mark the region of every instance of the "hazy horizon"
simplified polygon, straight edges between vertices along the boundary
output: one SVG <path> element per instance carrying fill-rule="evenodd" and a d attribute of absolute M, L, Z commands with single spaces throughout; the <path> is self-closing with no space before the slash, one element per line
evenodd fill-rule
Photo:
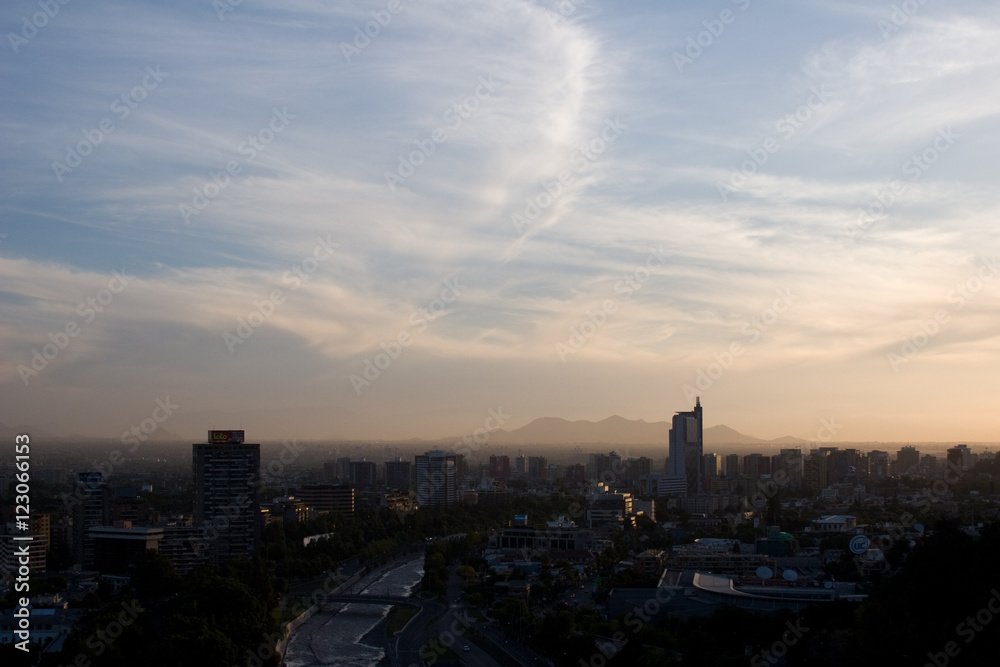
<path fill-rule="evenodd" d="M 36 27 L 37 1 L 6 4 L 0 169 L 0 424 L 110 438 L 152 418 L 166 431 L 199 434 L 212 427 L 311 437 L 384 440 L 452 438 L 497 424 L 507 431 L 542 417 L 666 421 L 701 397 L 706 420 L 767 440 L 784 436 L 844 442 L 992 442 L 1000 440 L 997 420 L 1000 319 L 996 173 L 1000 173 L 1000 6 L 975 0 L 899 6 L 838 1 L 675 3 L 530 0 L 319 3 L 69 3 Z"/>
<path fill-rule="evenodd" d="M 537 448 L 555 449 L 561 454 L 572 449 L 577 454 L 616 450 L 623 456 L 650 456 L 654 458 L 667 455 L 667 436 L 651 441 L 596 440 L 540 440 L 509 441 L 497 437 L 504 432 L 517 431 L 532 424 L 516 424 L 511 428 L 478 433 L 452 434 L 426 438 L 375 439 L 313 436 L 302 437 L 263 430 L 245 431 L 246 442 L 258 442 L 265 446 L 275 446 L 293 442 L 311 448 L 328 446 L 335 447 L 363 448 L 378 445 L 396 446 L 422 452 L 429 448 L 459 449 L 487 459 L 490 454 L 538 453 Z M 830 439 L 798 438 L 799 442 L 787 442 L 785 438 L 797 438 L 793 435 L 754 441 L 726 439 L 727 432 L 747 438 L 756 438 L 755 434 L 743 433 L 722 423 L 705 427 L 705 453 L 742 453 L 800 447 L 806 450 L 822 447 L 856 448 L 866 451 L 887 447 L 892 455 L 902 446 L 916 446 L 923 453 L 944 455 L 948 447 L 965 443 L 975 452 L 989 451 L 1000 446 L 1000 442 L 980 441 L 853 441 Z M 180 445 L 184 447 L 206 440 L 202 434 L 191 430 L 178 434 L 161 428 L 148 435 L 143 434 L 133 454 L 146 457 L 148 450 L 161 446 Z M 96 444 L 104 443 L 119 447 L 124 436 L 69 434 L 35 430 L 33 441 L 43 444 L 63 444 L 74 441 Z M 0 422 L 0 430 L 13 433 L 16 429 Z M 666 430 L 670 423 L 663 422 Z"/>

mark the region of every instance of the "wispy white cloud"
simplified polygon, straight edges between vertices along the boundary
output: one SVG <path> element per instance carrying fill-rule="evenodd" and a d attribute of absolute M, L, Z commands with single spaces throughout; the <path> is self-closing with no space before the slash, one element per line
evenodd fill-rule
<path fill-rule="evenodd" d="M 410 3 L 349 59 L 343 49 L 385 4 L 300 2 L 273 7 L 246 1 L 220 21 L 210 7 L 70 6 L 19 54 L 5 53 L 0 68 L 19 94 L 0 101 L 3 199 L 0 271 L 3 281 L 1 384 L 12 399 L 0 412 L 0 422 L 24 422 L 57 405 L 73 428 L 97 433 L 138 410 L 146 387 L 164 385 L 207 410 L 280 405 L 341 406 L 362 420 L 378 416 L 380 437 L 457 433 L 482 402 L 516 405 L 524 421 L 534 416 L 663 418 L 685 399 L 680 388 L 734 340 L 748 350 L 703 398 L 723 411 L 718 418 L 762 437 L 794 430 L 774 425 L 776 400 L 803 414 L 835 404 L 860 438 L 911 437 L 929 424 L 924 407 L 942 383 L 958 382 L 972 393 L 986 390 L 979 369 L 997 357 L 991 325 L 1000 281 L 987 282 L 961 310 L 946 298 L 997 250 L 996 147 L 999 17 L 988 5 L 927 6 L 886 39 L 879 32 L 880 8 L 834 1 L 778 7 L 754 3 L 681 73 L 672 57 L 719 9 L 580 4 L 577 13 L 552 22 L 551 4 L 517 1 Z M 26 388 L 17 369 L 122 267 L 136 280 Z M 942 307 L 952 316 L 945 328 L 898 374 L 885 357 Z M 401 332 L 414 333 L 412 345 L 360 396 L 348 379 Z M 275 288 L 288 299 L 232 354 L 222 339 Z M 116 126 L 60 184 L 51 167 L 106 117 Z M 609 298 L 621 307 L 563 363 L 555 347 Z M 123 119 L 110 106 L 155 66 L 170 74 Z M 777 290 L 792 290 L 796 303 L 752 342 L 742 328 L 770 306 Z M 904 169 L 944 128 L 961 135 L 916 181 Z M 318 237 L 340 246 L 294 291 L 284 275 L 311 254 Z M 770 138 L 780 147 L 724 200 L 717 189 Z M 417 333 L 410 317 L 435 300 L 450 277 L 464 288 Z M 844 232 L 894 180 L 907 187 L 853 237 Z M 565 171 L 573 176 L 521 231 L 512 222 Z M 446 137 L 391 189 L 386 179 L 440 128 Z M 626 299 L 617 287 L 643 265 L 652 247 L 667 259 Z M 185 220 L 180 207 L 211 191 L 230 162 L 238 167 L 202 210 Z M 625 128 L 597 154 L 581 160 L 581 151 L 612 121 Z M 789 135 L 781 120 L 805 108 L 809 113 Z M 290 117 L 281 132 L 266 132 L 277 108 Z M 868 419 L 882 400 L 887 424 Z M 243 383 L 238 397 L 220 397 L 233 382 Z M 981 422 L 962 437 L 987 438 Z"/>

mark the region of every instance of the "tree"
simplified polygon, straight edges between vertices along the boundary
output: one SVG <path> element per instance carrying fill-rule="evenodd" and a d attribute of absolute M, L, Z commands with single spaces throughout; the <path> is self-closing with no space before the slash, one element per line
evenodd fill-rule
<path fill-rule="evenodd" d="M 138 598 L 147 606 L 167 596 L 177 593 L 182 582 L 176 573 L 172 562 L 164 556 L 153 550 L 148 550 L 136 561 L 135 570 L 132 576 L 132 585 Z"/>

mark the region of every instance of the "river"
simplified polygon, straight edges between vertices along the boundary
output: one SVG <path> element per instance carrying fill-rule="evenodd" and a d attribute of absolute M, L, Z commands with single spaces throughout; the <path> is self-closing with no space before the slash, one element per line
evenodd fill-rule
<path fill-rule="evenodd" d="M 365 638 L 391 612 L 392 606 L 384 605 L 349 603 L 337 612 L 319 612 L 295 630 L 287 646 L 284 660 L 288 667 L 316 667 L 320 666 L 351 667 L 376 667 L 384 656 L 381 632 Z M 368 595 L 407 596 L 423 576 L 423 556 L 387 571 L 371 575 L 355 586 L 355 590 Z"/>

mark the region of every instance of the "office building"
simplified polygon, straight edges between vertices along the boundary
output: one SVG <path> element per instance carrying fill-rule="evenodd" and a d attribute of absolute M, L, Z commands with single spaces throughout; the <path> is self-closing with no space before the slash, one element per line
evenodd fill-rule
<path fill-rule="evenodd" d="M 262 502 L 260 513 L 265 527 L 275 523 L 292 524 L 307 521 L 310 517 L 310 511 L 305 502 L 296 496 L 290 495 L 275 498 L 269 502 Z"/>
<path fill-rule="evenodd" d="M 920 453 L 914 446 L 903 446 L 897 453 L 897 471 L 900 476 L 905 475 L 912 475 L 917 473 L 920 466 Z"/>
<path fill-rule="evenodd" d="M 637 483 L 642 476 L 651 474 L 652 470 L 652 461 L 647 457 L 639 457 L 637 458 L 631 457 L 625 461 L 622 475 L 623 479 L 631 483 Z"/>
<path fill-rule="evenodd" d="M 49 516 L 45 514 L 39 514 L 30 517 L 29 531 L 19 530 L 14 522 L 8 523 L 0 528 L 0 577 L 13 577 L 17 576 L 22 565 L 26 565 L 30 575 L 46 573 L 47 554 L 49 547 Z M 26 547 L 28 552 L 26 563 L 23 558 L 19 552 Z M 30 541 L 17 538 L 31 537 Z"/>
<path fill-rule="evenodd" d="M 725 462 L 724 472 L 726 476 L 731 479 L 736 479 L 741 475 L 740 460 L 740 456 L 737 454 L 730 454 L 725 456 L 724 462 Z"/>
<path fill-rule="evenodd" d="M 354 489 L 348 485 L 318 484 L 299 486 L 295 491 L 295 497 L 303 502 L 310 511 L 310 515 L 337 512 L 348 518 L 354 517 Z"/>
<path fill-rule="evenodd" d="M 491 455 L 489 459 L 489 476 L 496 479 L 506 479 L 510 477 L 511 473 L 510 460 L 508 456 L 504 455 Z"/>
<path fill-rule="evenodd" d="M 186 575 L 195 568 L 207 564 L 207 551 L 198 547 L 206 542 L 205 527 L 192 525 L 190 517 L 171 518 L 162 526 L 163 536 L 158 545 L 158 552 L 173 563 L 175 571 L 180 575 Z"/>
<path fill-rule="evenodd" d="M 734 551 L 733 540 L 713 538 L 701 538 L 692 543 L 674 545 L 668 559 L 671 566 L 681 570 L 693 570 L 746 577 L 755 576 L 757 569 L 763 566 L 774 568 L 774 560 L 763 554 L 746 554 Z"/>
<path fill-rule="evenodd" d="M 90 528 L 88 532 L 93 539 L 95 569 L 102 574 L 128 574 L 130 570 L 148 550 L 159 551 L 159 545 L 164 536 L 164 527 L 133 527 L 130 521 L 119 521 L 113 526 L 99 526 Z"/>
<path fill-rule="evenodd" d="M 582 464 L 573 464 L 566 467 L 565 476 L 566 481 L 571 482 L 582 482 L 586 480 L 586 466 Z"/>
<path fill-rule="evenodd" d="M 587 469 L 587 478 L 596 483 L 602 483 L 613 484 L 618 482 L 623 469 L 620 456 L 617 452 L 613 451 L 607 454 L 599 453 L 590 454 L 588 458 Z"/>
<path fill-rule="evenodd" d="M 963 472 L 972 468 L 974 464 L 973 455 L 971 451 L 966 444 L 960 444 L 947 450 L 947 455 L 946 460 L 948 468 L 951 472 Z"/>
<path fill-rule="evenodd" d="M 679 412 L 674 415 L 669 435 L 669 467 L 668 474 L 675 477 L 685 476 L 687 492 L 691 496 L 702 492 L 703 421 L 702 408 L 700 404 L 700 398 L 696 398 L 696 405 L 693 411 Z"/>
<path fill-rule="evenodd" d="M 683 476 L 674 476 L 663 473 L 650 473 L 652 474 L 640 476 L 639 482 L 640 494 L 645 496 L 660 497 L 671 495 L 681 495 L 685 494 L 687 489 L 686 480 Z"/>
<path fill-rule="evenodd" d="M 111 494 L 111 522 L 124 521 L 128 521 L 137 524 L 143 520 L 143 504 L 136 488 L 129 486 L 113 487 Z"/>
<path fill-rule="evenodd" d="M 713 453 L 704 454 L 702 458 L 702 477 L 706 480 L 710 478 L 714 478 L 719 476 L 721 472 L 722 457 L 720 455 Z"/>
<path fill-rule="evenodd" d="M 208 431 L 208 442 L 192 444 L 195 493 L 194 520 L 196 526 L 205 526 L 209 562 L 219 563 L 236 558 L 251 558 L 258 554 L 260 538 L 258 487 L 260 478 L 260 444 L 244 443 L 244 431 Z"/>
<path fill-rule="evenodd" d="M 801 487 L 803 483 L 804 469 L 804 462 L 802 450 L 797 448 L 789 448 L 787 449 L 781 449 L 776 461 L 772 463 L 772 469 L 775 474 L 779 470 L 784 473 L 785 477 L 790 488 L 797 489 Z"/>
<path fill-rule="evenodd" d="M 374 487 L 376 483 L 376 463 L 362 459 L 359 461 L 351 461 L 349 466 L 350 474 L 350 482 L 355 488 L 364 489 Z"/>
<path fill-rule="evenodd" d="M 402 461 L 399 457 L 394 460 L 385 462 L 385 484 L 388 489 L 398 491 L 409 491 L 412 486 L 413 464 L 409 461 Z"/>
<path fill-rule="evenodd" d="M 616 492 L 603 483 L 599 483 L 596 492 L 586 495 L 586 519 L 590 527 L 608 523 L 621 525 L 632 512 L 632 497 L 630 493 Z"/>
<path fill-rule="evenodd" d="M 770 473 L 769 465 L 764 465 L 770 463 L 770 458 L 764 456 L 759 453 L 752 453 L 743 457 L 742 467 L 743 467 L 742 473 L 751 479 L 751 487 L 755 486 L 756 481 L 760 479 L 762 475 Z"/>
<path fill-rule="evenodd" d="M 548 463 L 546 458 L 541 456 L 529 456 L 527 463 L 527 472 L 529 477 L 534 478 L 545 478 L 547 475 Z"/>
<path fill-rule="evenodd" d="M 417 503 L 419 507 L 454 504 L 458 500 L 456 455 L 439 450 L 434 450 L 415 457 L 415 471 Z"/>
<path fill-rule="evenodd" d="M 870 477 L 879 478 L 883 478 L 888 476 L 889 468 L 889 455 L 888 451 L 871 450 L 868 455 L 868 473 Z"/>
<path fill-rule="evenodd" d="M 514 460 L 514 467 L 512 472 L 515 474 L 527 474 L 527 458 L 519 454 Z"/>
<path fill-rule="evenodd" d="M 555 520 L 546 522 L 545 530 L 530 525 L 526 515 L 517 515 L 512 523 L 501 531 L 498 541 L 499 548 L 503 550 L 561 551 L 585 549 L 585 535 L 579 526 L 562 515 Z"/>
<path fill-rule="evenodd" d="M 98 472 L 85 472 L 77 475 L 72 498 L 73 520 L 73 544 L 74 564 L 80 565 L 85 569 L 93 569 L 94 562 L 93 540 L 88 531 L 91 527 L 110 525 L 112 513 L 112 493 L 108 485 L 102 481 L 102 475 Z"/>
<path fill-rule="evenodd" d="M 337 480 L 344 482 L 350 482 L 351 474 L 351 461 L 349 457 L 341 457 L 335 462 L 336 476 Z"/>
<path fill-rule="evenodd" d="M 830 479 L 832 473 L 834 472 L 831 463 L 831 457 L 828 452 L 815 452 L 809 454 L 804 460 L 804 477 L 803 482 L 805 490 L 811 495 L 817 495 L 824 489 L 832 483 Z"/>

